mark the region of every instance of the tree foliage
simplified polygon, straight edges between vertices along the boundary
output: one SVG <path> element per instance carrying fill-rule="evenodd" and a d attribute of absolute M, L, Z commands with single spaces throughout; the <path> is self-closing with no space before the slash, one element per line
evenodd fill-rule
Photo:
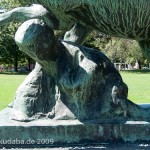
<path fill-rule="evenodd" d="M 87 42 L 85 43 L 85 47 L 86 46 L 99 49 L 101 51 L 107 55 L 113 62 L 123 62 L 128 63 L 135 64 L 135 62 L 139 62 L 143 64 L 144 64 L 148 63 L 147 59 L 145 59 L 142 53 L 140 46 L 139 46 L 137 41 L 129 39 L 125 39 L 121 38 L 111 37 L 102 33 L 97 32 L 99 31 L 94 31 L 88 38 Z"/>
<path fill-rule="evenodd" d="M 16 44 L 14 40 L 14 36 L 17 29 L 20 24 L 21 23 L 12 22 L 14 23 L 10 23 L 8 26 L 4 26 L 0 28 L 0 63 L 5 64 L 14 64 L 15 70 L 16 72 L 18 68 L 18 62 L 23 62 L 30 58 L 29 57 L 21 52 Z M 25 3 L 20 3 L 20 1 L 18 0 L 4 0 L 0 1 L 0 8 L 8 11 L 16 7 L 22 6 L 24 4 L 25 6 Z"/>
<path fill-rule="evenodd" d="M 104 50 L 103 50 L 107 55 L 109 58 L 115 62 L 123 62 L 132 64 L 136 64 L 134 63 L 137 62 L 140 64 L 142 63 L 143 64 L 147 62 L 147 61 L 144 57 L 142 53 L 141 48 L 139 46 L 137 41 L 128 39 L 116 38 L 112 38 L 106 46 Z"/>
<path fill-rule="evenodd" d="M 111 37 L 110 36 L 97 31 L 93 31 L 89 36 L 85 44 L 84 45 L 89 47 L 99 49 L 101 52 L 104 48 L 105 50 L 106 45 L 108 44 L 111 39 Z"/>

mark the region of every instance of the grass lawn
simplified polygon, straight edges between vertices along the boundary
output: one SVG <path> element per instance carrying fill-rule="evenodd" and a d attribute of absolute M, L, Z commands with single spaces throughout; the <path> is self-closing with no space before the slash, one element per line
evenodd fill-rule
<path fill-rule="evenodd" d="M 18 87 L 22 82 L 25 79 L 26 75 L 6 74 L 0 74 L 0 110 L 1 110 L 6 107 L 8 106 L 6 105 L 13 101 L 13 99 L 15 95 L 15 93 Z"/>
<path fill-rule="evenodd" d="M 150 70 L 149 72 L 141 71 L 122 71 L 121 74 L 125 83 L 128 85 L 129 91 L 129 99 L 136 103 L 150 103 Z M 15 93 L 19 85 L 20 85 L 27 75 L 21 75 L 13 74 L 15 75 L 7 74 L 0 74 L 0 110 L 1 110 L 7 106 L 13 99 L 15 95 Z"/>
<path fill-rule="evenodd" d="M 150 103 L 150 71 L 123 71 L 121 72 L 120 72 L 124 82 L 128 85 L 129 92 L 128 95 L 128 99 L 129 99 L 136 103 Z"/>

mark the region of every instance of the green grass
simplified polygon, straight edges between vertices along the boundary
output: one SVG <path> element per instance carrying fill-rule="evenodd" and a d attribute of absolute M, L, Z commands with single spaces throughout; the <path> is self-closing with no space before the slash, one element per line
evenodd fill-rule
<path fill-rule="evenodd" d="M 121 74 L 124 81 L 128 86 L 129 90 L 129 99 L 136 103 L 150 103 L 150 71 L 122 71 Z M 9 73 L 5 74 L 0 74 L 0 110 L 8 106 L 6 105 L 9 104 L 13 100 L 16 91 L 19 86 L 25 78 L 27 75 L 10 74 Z"/>
<path fill-rule="evenodd" d="M 0 110 L 1 110 L 6 107 L 8 106 L 6 105 L 13 101 L 15 94 L 16 91 L 18 87 L 22 82 L 25 79 L 26 75 L 22 75 L 10 74 L 0 74 Z"/>
<path fill-rule="evenodd" d="M 129 92 L 128 95 L 128 99 L 129 99 L 136 103 L 150 103 L 150 71 L 138 71 L 134 70 L 136 71 L 124 71 L 120 72 L 124 82 L 128 85 Z"/>

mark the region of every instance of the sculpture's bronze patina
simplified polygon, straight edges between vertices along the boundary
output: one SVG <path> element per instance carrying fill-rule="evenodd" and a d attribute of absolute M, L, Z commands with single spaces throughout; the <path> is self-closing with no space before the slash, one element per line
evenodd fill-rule
<path fill-rule="evenodd" d="M 16 34 L 15 39 L 20 49 L 26 53 L 40 64 L 49 77 L 42 75 L 41 69 L 32 72 L 32 79 L 36 77 L 37 84 L 33 86 L 32 80 L 27 79 L 18 91 L 16 99 L 14 103 L 13 119 L 24 120 L 33 119 L 44 115 L 52 119 L 78 119 L 82 121 L 93 120 L 101 121 L 104 120 L 116 120 L 120 121 L 128 119 L 136 120 L 137 118 L 143 120 L 149 118 L 149 112 L 130 102 L 127 98 L 127 94 L 128 90 L 126 86 L 123 82 L 120 75 L 111 62 L 105 55 L 96 50 L 87 48 L 82 46 L 78 46 L 71 42 L 62 41 L 56 40 L 53 31 L 40 20 L 34 19 L 26 22 L 19 28 Z M 20 95 L 25 94 L 26 96 L 21 99 Z M 27 90 L 28 86 L 31 86 L 30 91 Z"/>
<path fill-rule="evenodd" d="M 78 45 L 82 45 L 91 30 L 96 29 L 110 35 L 134 39 L 138 41 L 147 57 L 150 58 L 150 16 L 149 12 L 150 4 L 150 0 L 128 0 L 124 1 L 120 0 L 83 0 L 69 1 L 63 0 L 59 1 L 55 0 L 36 0 L 37 4 L 30 7 L 24 7 L 18 8 L 6 13 L 0 14 L 0 25 L 4 25 L 16 19 L 24 21 L 29 19 L 33 19 L 24 23 L 18 30 L 16 34 L 15 39 L 20 49 L 26 53 L 39 63 L 34 70 L 20 87 L 17 92 L 14 103 L 13 110 L 13 119 L 25 121 L 43 116 L 53 119 L 78 119 L 83 121 L 88 120 L 95 120 L 99 121 L 104 120 L 125 120 L 145 120 L 149 119 L 150 112 L 129 101 L 127 98 L 127 88 L 118 72 L 107 57 L 101 53 L 95 50 L 86 48 Z M 76 23 L 72 29 L 65 34 L 64 41 L 61 42 L 55 38 L 52 29 L 69 29 L 74 23 Z"/>

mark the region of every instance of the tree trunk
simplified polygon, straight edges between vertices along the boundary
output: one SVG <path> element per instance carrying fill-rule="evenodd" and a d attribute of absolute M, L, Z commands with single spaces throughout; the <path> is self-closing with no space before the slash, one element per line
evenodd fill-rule
<path fill-rule="evenodd" d="M 31 71 L 31 58 L 28 58 L 28 70 Z"/>
<path fill-rule="evenodd" d="M 15 73 L 16 72 L 18 72 L 18 53 L 16 53 L 14 61 L 15 61 L 14 64 Z"/>
<path fill-rule="evenodd" d="M 139 62 L 138 60 L 139 68 L 140 69 L 142 69 L 141 64 L 140 60 Z"/>

